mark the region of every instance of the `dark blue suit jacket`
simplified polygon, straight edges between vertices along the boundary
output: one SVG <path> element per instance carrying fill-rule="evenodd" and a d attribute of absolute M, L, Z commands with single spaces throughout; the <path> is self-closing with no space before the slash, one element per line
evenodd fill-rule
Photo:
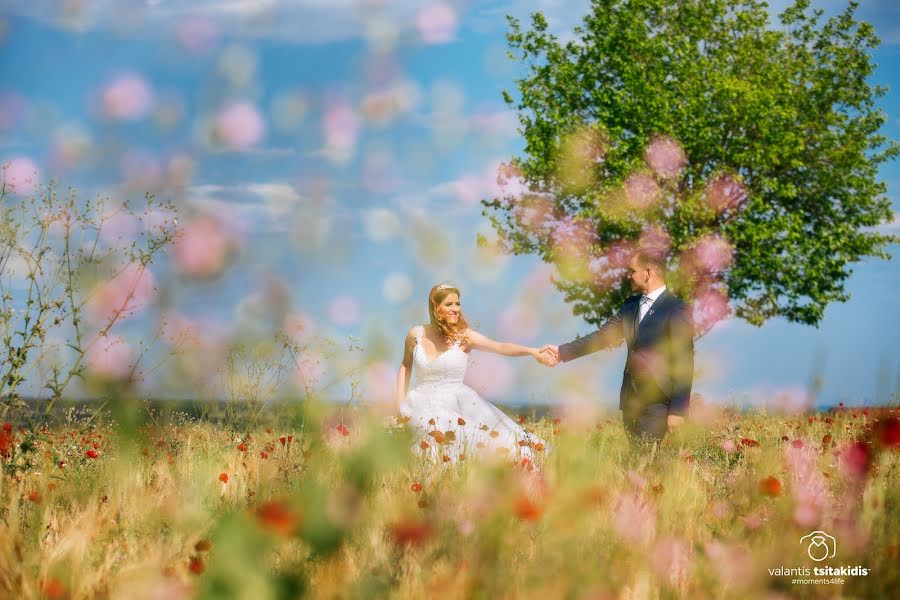
<path fill-rule="evenodd" d="M 669 414 L 684 415 L 688 409 L 693 377 L 693 327 L 690 306 L 666 290 L 657 299 L 650 308 L 642 321 L 638 325 L 638 313 L 641 296 L 635 295 L 626 300 L 620 311 L 594 332 L 559 347 L 560 359 L 565 362 L 600 350 L 618 346 L 624 338 L 627 345 L 628 353 L 620 396 L 620 409 L 625 410 L 635 403 L 647 402 L 646 395 L 657 395 L 656 401 L 668 404 Z"/>

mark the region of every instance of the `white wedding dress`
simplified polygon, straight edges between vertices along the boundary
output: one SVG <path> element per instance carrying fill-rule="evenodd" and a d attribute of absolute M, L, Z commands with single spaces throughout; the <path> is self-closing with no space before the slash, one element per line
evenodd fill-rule
<path fill-rule="evenodd" d="M 544 440 L 524 430 L 498 408 L 482 398 L 472 389 L 463 383 L 468 364 L 468 355 L 456 342 L 448 350 L 430 360 L 421 342 L 425 329 L 418 325 L 415 329 L 416 343 L 413 352 L 413 383 L 400 410 L 401 415 L 408 418 L 418 435 L 413 449 L 435 462 L 454 462 L 476 454 L 520 460 L 526 458 L 533 462 L 536 455 L 550 451 Z"/>

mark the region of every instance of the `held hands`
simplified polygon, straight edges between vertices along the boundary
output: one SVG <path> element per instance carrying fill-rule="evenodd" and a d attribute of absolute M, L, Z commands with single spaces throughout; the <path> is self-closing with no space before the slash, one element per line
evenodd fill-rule
<path fill-rule="evenodd" d="M 540 363 L 548 367 L 555 367 L 560 362 L 558 346 L 552 345 L 545 345 L 535 353 L 534 358 Z"/>

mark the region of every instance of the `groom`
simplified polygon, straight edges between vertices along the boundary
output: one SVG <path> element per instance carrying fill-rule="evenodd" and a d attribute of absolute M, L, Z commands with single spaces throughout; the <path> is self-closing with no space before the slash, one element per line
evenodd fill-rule
<path fill-rule="evenodd" d="M 689 306 L 667 291 L 664 277 L 666 265 L 664 259 L 648 251 L 639 251 L 630 259 L 628 275 L 634 290 L 641 293 L 627 299 L 619 312 L 593 333 L 560 346 L 548 345 L 541 349 L 548 354 L 550 366 L 559 361 L 566 362 L 597 351 L 618 345 L 624 339 L 629 349 L 619 398 L 624 425 L 630 437 L 661 440 L 667 431 L 681 424 L 688 408 L 693 376 L 693 327 Z"/>

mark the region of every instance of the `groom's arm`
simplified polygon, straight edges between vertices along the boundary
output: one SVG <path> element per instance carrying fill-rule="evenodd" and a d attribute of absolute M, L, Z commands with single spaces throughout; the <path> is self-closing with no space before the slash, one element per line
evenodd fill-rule
<path fill-rule="evenodd" d="M 559 346 L 559 357 L 562 362 L 567 362 L 588 354 L 617 345 L 624 339 L 623 318 L 623 313 L 621 310 L 601 326 L 597 331 L 568 343 Z"/>
<path fill-rule="evenodd" d="M 671 369 L 670 376 L 672 383 L 672 393 L 669 406 L 669 415 L 684 416 L 688 411 L 691 393 L 694 370 L 694 330 L 690 305 L 685 305 L 671 318 L 669 332 L 670 338 L 669 342 L 670 354 L 669 364 Z"/>

